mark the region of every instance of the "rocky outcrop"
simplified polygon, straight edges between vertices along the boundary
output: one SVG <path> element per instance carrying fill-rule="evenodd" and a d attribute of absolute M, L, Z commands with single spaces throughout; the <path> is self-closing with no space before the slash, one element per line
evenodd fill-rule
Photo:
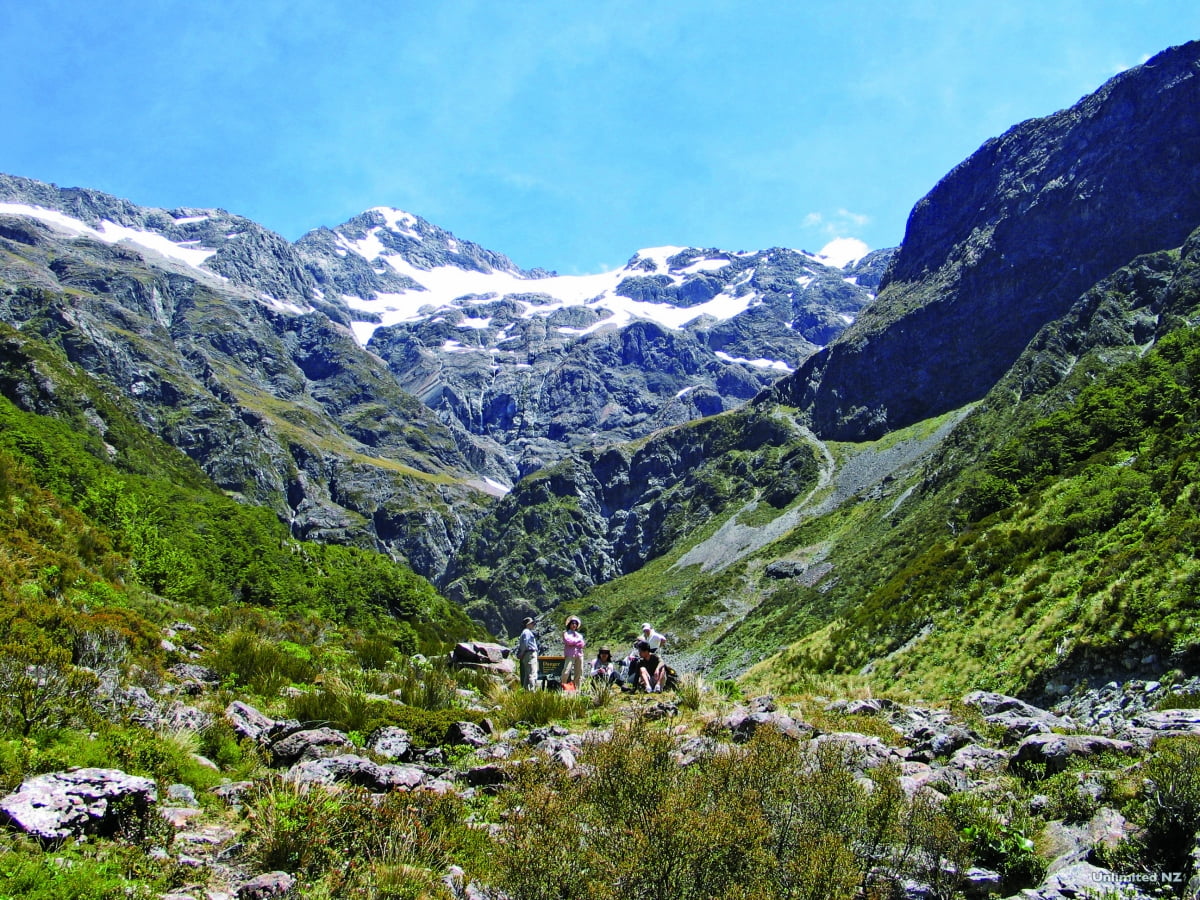
<path fill-rule="evenodd" d="M 981 398 L 1011 365 L 1041 327 L 1064 314 L 1084 290 L 1140 254 L 1177 247 L 1200 222 L 1200 195 L 1177 187 L 1200 181 L 1200 122 L 1193 113 L 1200 100 L 1200 43 L 1193 42 L 1161 53 L 1143 65 L 1122 73 L 1073 107 L 1049 117 L 1022 123 L 984 146 L 945 177 L 912 211 L 901 250 L 883 282 L 877 301 L 847 331 L 785 381 L 772 396 L 804 408 L 819 435 L 832 439 L 866 439 Z"/>
<path fill-rule="evenodd" d="M 27 834 L 45 841 L 54 841 L 87 834 L 111 835 L 124 826 L 147 817 L 157 800 L 157 788 L 153 780 L 129 775 L 117 769 L 84 768 L 36 776 L 23 782 L 19 790 L 0 800 L 0 819 Z"/>
<path fill-rule="evenodd" d="M 1018 768 L 1029 765 L 1043 767 L 1048 775 L 1064 771 L 1073 759 L 1087 758 L 1106 753 L 1132 754 L 1134 748 L 1131 743 L 1097 735 L 1082 735 L 1034 734 L 1021 741 L 1011 761 L 1011 765 Z"/>
<path fill-rule="evenodd" d="M 391 764 L 379 764 L 354 754 L 339 754 L 339 755 L 300 762 L 290 768 L 283 777 L 286 781 L 297 784 L 331 786 L 337 784 L 353 785 L 377 792 L 416 787 L 426 780 L 426 773 L 417 767 Z"/>

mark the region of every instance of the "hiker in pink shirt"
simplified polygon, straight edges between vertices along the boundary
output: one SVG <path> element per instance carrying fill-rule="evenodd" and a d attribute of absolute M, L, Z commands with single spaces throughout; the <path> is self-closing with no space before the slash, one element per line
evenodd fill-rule
<path fill-rule="evenodd" d="M 578 617 L 570 616 L 566 623 L 567 630 L 563 633 L 564 653 L 564 662 L 561 680 L 563 684 L 570 682 L 577 688 L 581 687 L 583 675 L 583 652 L 586 642 L 579 630 L 581 623 Z"/>

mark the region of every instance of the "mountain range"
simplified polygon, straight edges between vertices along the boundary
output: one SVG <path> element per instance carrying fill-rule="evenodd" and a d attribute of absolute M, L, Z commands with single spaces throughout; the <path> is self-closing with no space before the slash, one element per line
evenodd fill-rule
<path fill-rule="evenodd" d="M 380 550 L 408 564 L 494 633 L 510 632 L 524 616 L 578 612 L 597 639 L 625 641 L 631 624 L 654 618 L 688 667 L 785 686 L 805 673 L 833 673 L 948 690 L 972 685 L 1054 694 L 1078 679 L 1191 665 L 1200 630 L 1193 608 L 1191 344 L 1200 245 L 1200 43 L 1168 49 L 1057 114 L 1017 124 L 952 170 L 912 210 L 901 247 L 845 262 L 787 249 L 645 248 L 615 272 L 576 277 L 523 269 L 412 214 L 381 207 L 292 243 L 247 219 L 214 209 L 146 209 L 98 192 L 0 175 L 0 392 L 23 410 L 53 417 L 67 390 L 45 353 L 80 369 L 148 431 L 187 454 L 227 495 L 272 510 L 296 538 Z M 111 425 L 104 408 L 84 403 L 85 421 L 103 441 Z"/>

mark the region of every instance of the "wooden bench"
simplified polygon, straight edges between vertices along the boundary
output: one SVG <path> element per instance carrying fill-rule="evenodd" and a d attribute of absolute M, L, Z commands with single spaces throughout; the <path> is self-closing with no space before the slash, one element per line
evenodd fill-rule
<path fill-rule="evenodd" d="M 565 657 L 561 655 L 539 655 L 538 680 L 541 684 L 542 689 L 556 690 L 561 688 L 561 678 L 564 667 Z"/>

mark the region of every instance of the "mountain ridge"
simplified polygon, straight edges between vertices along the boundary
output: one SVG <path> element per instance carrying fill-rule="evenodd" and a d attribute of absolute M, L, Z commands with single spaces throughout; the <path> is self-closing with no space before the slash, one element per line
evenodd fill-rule
<path fill-rule="evenodd" d="M 1041 326 L 1062 314 L 1080 293 L 1139 254 L 1182 244 L 1200 217 L 1200 193 L 1189 187 L 1200 182 L 1200 49 L 1195 41 L 1163 51 L 1144 64 L 1125 71 L 1065 111 L 1024 122 L 988 142 L 944 177 L 913 209 L 900 250 L 880 290 L 880 299 L 850 329 L 778 386 L 775 397 L 804 408 L 816 432 L 833 439 L 866 439 L 980 398 L 1003 373 Z M 918 352 L 903 334 L 919 333 L 926 339 Z M 1083 222 L 1093 231 L 1087 241 L 1074 247 Z"/>

